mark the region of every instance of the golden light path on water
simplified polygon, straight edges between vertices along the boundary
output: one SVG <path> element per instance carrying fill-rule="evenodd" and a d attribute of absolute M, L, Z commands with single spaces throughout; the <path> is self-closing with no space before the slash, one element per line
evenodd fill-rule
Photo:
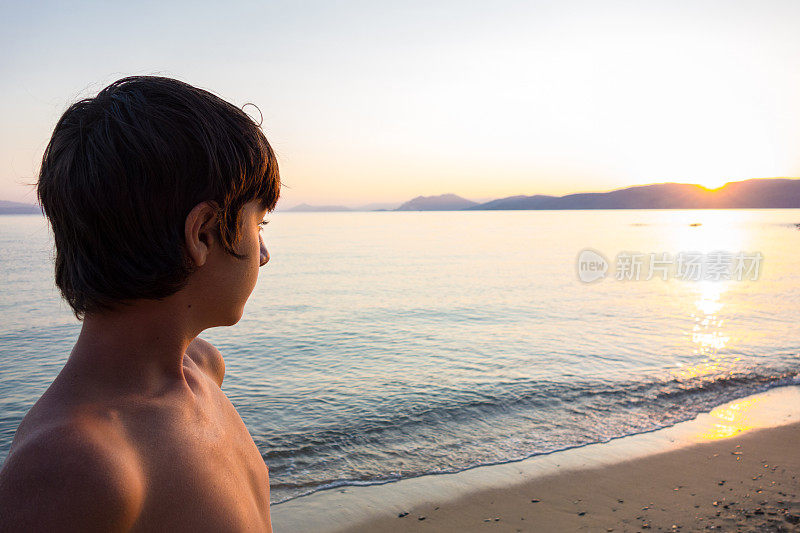
<path fill-rule="evenodd" d="M 683 378 L 706 375 L 713 376 L 728 371 L 733 375 L 735 364 L 741 358 L 732 354 L 722 355 L 719 351 L 727 346 L 731 338 L 730 331 L 723 330 L 723 319 L 719 312 L 725 307 L 720 298 L 734 281 L 727 280 L 718 282 L 706 281 L 698 283 L 698 296 L 695 302 L 696 310 L 694 314 L 695 324 L 692 333 L 692 340 L 696 346 L 697 353 L 705 357 L 701 363 L 692 367 L 681 369 L 678 375 Z M 767 406 L 768 398 L 762 395 L 757 395 L 717 407 L 710 412 L 709 429 L 697 435 L 699 441 L 717 440 L 731 437 L 746 431 L 773 425 L 775 417 L 774 406 Z"/>
<path fill-rule="evenodd" d="M 700 379 L 715 380 L 726 374 L 734 375 L 740 358 L 731 339 L 741 338 L 743 332 L 736 332 L 737 310 L 726 306 L 725 294 L 734 289 L 736 283 L 753 283 L 748 280 L 722 279 L 717 280 L 687 281 L 678 282 L 693 323 L 688 335 L 694 354 L 702 359 L 696 363 L 689 365 L 679 364 L 672 372 L 673 377 L 681 381 Z M 735 211 L 709 211 L 697 213 L 675 212 L 672 217 L 680 229 L 664 241 L 676 252 L 698 252 L 706 254 L 717 251 L 735 254 L 740 252 L 751 253 L 756 251 L 746 249 L 749 241 L 747 233 L 747 214 Z M 781 415 L 777 413 L 769 395 L 757 395 L 725 404 L 714 409 L 708 414 L 695 438 L 696 442 L 728 438 L 749 430 L 775 425 Z"/>
<path fill-rule="evenodd" d="M 706 415 L 698 417 L 699 426 L 701 430 L 697 431 L 693 441 L 698 442 L 710 441 L 728 438 L 752 430 L 777 426 L 800 421 L 800 415 L 797 408 L 800 403 L 800 387 L 793 386 L 774 389 L 719 406 Z"/>
<path fill-rule="evenodd" d="M 685 380 L 707 376 L 710 380 L 726 372 L 732 372 L 739 357 L 731 354 L 731 349 L 723 351 L 734 336 L 729 328 L 737 322 L 726 320 L 732 311 L 725 309 L 724 294 L 738 281 L 726 279 L 714 280 L 690 281 L 681 282 L 681 288 L 686 291 L 686 298 L 693 324 L 689 335 L 694 354 L 700 357 L 700 361 L 692 365 L 680 365 L 672 372 L 675 378 Z M 676 212 L 673 216 L 681 229 L 673 238 L 672 247 L 678 252 L 697 252 L 706 253 L 722 251 L 734 254 L 739 252 L 746 241 L 744 234 L 744 223 L 738 211 L 710 211 L 699 213 Z"/>
<path fill-rule="evenodd" d="M 700 435 L 700 440 L 716 440 L 733 436 L 744 431 L 751 429 L 756 425 L 753 419 L 756 415 L 759 402 L 759 397 L 752 397 L 718 407 L 711 411 L 710 416 L 714 419 L 712 423 L 712 428 L 707 432 Z"/>
<path fill-rule="evenodd" d="M 689 333 L 694 354 L 702 358 L 699 362 L 693 365 L 680 365 L 673 373 L 674 377 L 684 380 L 706 376 L 711 378 L 718 376 L 740 358 L 720 352 L 728 345 L 731 338 L 730 332 L 723 328 L 724 319 L 721 314 L 724 304 L 720 299 L 722 295 L 728 288 L 730 281 L 701 281 L 686 283 L 694 283 L 693 288 L 698 292 L 693 302 L 694 308 L 690 313 L 694 323 Z"/>

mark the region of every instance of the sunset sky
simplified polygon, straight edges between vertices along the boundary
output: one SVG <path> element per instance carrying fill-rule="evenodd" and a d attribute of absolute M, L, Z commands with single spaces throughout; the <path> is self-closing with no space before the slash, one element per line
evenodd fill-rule
<path fill-rule="evenodd" d="M 284 208 L 298 203 L 358 205 L 373 202 L 401 202 L 414 196 L 452 192 L 476 200 L 520 194 L 557 194 L 618 188 L 633 184 L 675 181 L 715 186 L 738 179 L 800 175 L 800 1 L 670 1 L 416 2 L 196 2 L 0 2 L 0 199 L 32 202 L 37 167 L 55 121 L 72 101 L 92 94 L 119 77 L 138 73 L 172 76 L 210 90 L 238 105 L 253 101 L 263 111 L 265 132 L 278 153 L 284 184 Z"/>

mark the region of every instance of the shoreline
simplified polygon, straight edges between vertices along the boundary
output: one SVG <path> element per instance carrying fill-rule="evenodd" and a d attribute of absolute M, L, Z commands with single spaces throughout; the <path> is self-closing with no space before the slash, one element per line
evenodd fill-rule
<path fill-rule="evenodd" d="M 763 429 L 718 441 L 705 443 L 611 465 L 553 474 L 526 483 L 477 492 L 451 502 L 442 503 L 434 499 L 409 509 L 404 517 L 386 516 L 339 530 L 343 532 L 416 532 L 521 531 L 690 531 L 711 530 L 734 531 L 800 531 L 800 456 L 796 444 L 800 439 L 800 422 L 777 428 Z"/>
<path fill-rule="evenodd" d="M 537 456 L 520 461 L 473 468 L 453 474 L 434 474 L 378 485 L 341 487 L 318 492 L 272 506 L 275 531 L 353 532 L 376 531 L 481 531 L 490 527 L 499 531 L 555 531 L 590 530 L 637 531 L 643 529 L 696 530 L 716 523 L 724 527 L 737 523 L 736 512 L 747 527 L 782 524 L 789 532 L 800 526 L 789 522 L 800 513 L 800 454 L 793 443 L 800 443 L 800 386 L 793 385 L 776 388 L 727 403 L 693 419 L 667 428 Z M 761 463 L 781 468 L 757 473 L 748 472 Z M 648 500 L 639 506 L 614 504 L 619 499 L 630 502 Z M 740 490 L 754 491 L 746 500 Z M 757 482 L 765 483 L 767 487 L 751 488 Z"/>

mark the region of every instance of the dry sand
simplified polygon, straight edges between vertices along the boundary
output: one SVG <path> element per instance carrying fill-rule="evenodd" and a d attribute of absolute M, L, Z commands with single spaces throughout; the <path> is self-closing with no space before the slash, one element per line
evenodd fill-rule
<path fill-rule="evenodd" d="M 594 469 L 575 470 L 543 477 L 520 485 L 474 493 L 451 502 L 430 501 L 404 510 L 407 515 L 387 514 L 374 520 L 343 530 L 349 532 L 548 532 L 590 531 L 609 532 L 690 531 L 800 531 L 800 423 L 754 431 L 735 437 L 709 442 Z"/>

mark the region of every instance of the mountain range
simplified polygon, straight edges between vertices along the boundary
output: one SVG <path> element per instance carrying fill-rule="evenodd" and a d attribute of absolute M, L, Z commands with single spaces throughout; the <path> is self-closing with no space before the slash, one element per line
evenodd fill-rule
<path fill-rule="evenodd" d="M 418 196 L 393 209 L 384 210 L 407 211 L 497 210 L 561 210 L 584 209 L 703 209 L 726 208 L 800 208 L 800 179 L 778 178 L 768 178 L 730 182 L 717 189 L 708 189 L 697 184 L 674 183 L 663 183 L 628 187 L 606 192 L 578 193 L 561 196 L 541 195 L 517 195 L 480 203 L 469 200 L 454 194 L 446 194 L 435 196 Z M 365 209 L 351 209 L 341 206 L 314 207 L 302 204 L 289 211 L 324 211 L 369 210 Z"/>
<path fill-rule="evenodd" d="M 538 210 L 581 209 L 699 209 L 722 208 L 800 208 L 800 179 L 753 179 L 744 181 L 728 183 L 719 189 L 709 190 L 699 185 L 675 183 L 665 183 L 630 187 L 602 193 L 578 193 L 558 197 L 541 195 L 527 196 L 516 196 L 495 200 L 469 208 L 477 210 L 504 210 L 519 209 Z"/>
<path fill-rule="evenodd" d="M 41 214 L 41 209 L 36 205 L 24 203 L 0 200 L 0 214 L 35 214 L 33 213 Z"/>
<path fill-rule="evenodd" d="M 396 207 L 397 204 L 370 204 L 356 208 L 334 205 L 317 206 L 301 204 L 285 210 L 297 212 L 368 211 L 374 210 L 415 211 L 494 210 L 560 210 L 583 209 L 704 209 L 727 208 L 800 208 L 800 179 L 778 178 L 768 178 L 730 182 L 717 189 L 708 189 L 697 184 L 674 183 L 663 183 L 628 187 L 607 192 L 579 193 L 561 196 L 541 195 L 517 195 L 479 203 L 450 193 L 434 196 L 418 196 Z M 0 200 L 0 214 L 24 214 L 41 212 L 38 206 Z"/>
<path fill-rule="evenodd" d="M 432 210 L 441 211 L 448 211 L 470 209 L 480 205 L 476 202 L 466 199 L 454 194 L 445 194 L 436 196 L 418 196 L 404 203 L 395 209 L 397 211 L 428 211 Z"/>

